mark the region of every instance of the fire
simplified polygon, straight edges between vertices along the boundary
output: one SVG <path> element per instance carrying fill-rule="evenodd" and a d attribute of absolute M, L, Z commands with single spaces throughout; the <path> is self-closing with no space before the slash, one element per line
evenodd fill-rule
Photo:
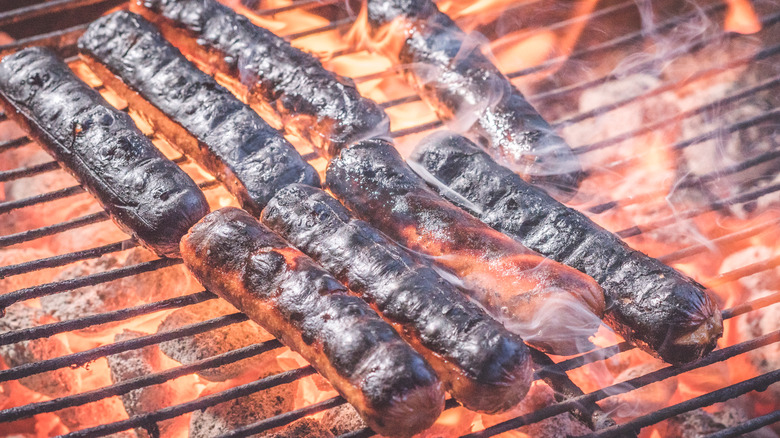
<path fill-rule="evenodd" d="M 644 232 L 625 239 L 634 247 L 657 257 L 698 244 L 701 248 L 694 258 L 683 255 L 667 262 L 711 288 L 725 309 L 778 291 L 780 268 L 776 267 L 739 279 L 728 274 L 747 265 L 780 257 L 780 243 L 770 238 L 780 222 L 780 212 L 771 210 L 744 219 L 719 211 L 688 218 L 684 214 L 692 203 L 679 200 L 683 155 L 667 147 L 686 137 L 682 121 L 635 137 L 616 146 L 579 155 L 593 173 L 585 182 L 573 205 L 585 209 L 615 201 L 618 207 L 591 214 L 592 219 L 614 232 L 638 225 Z M 325 67 L 347 77 L 358 78 L 357 85 L 362 94 L 381 103 L 416 95 L 413 89 L 399 76 L 381 74 L 394 66 L 387 58 L 362 47 L 385 49 L 397 27 L 368 46 L 359 26 L 365 15 L 361 11 L 352 30 L 335 29 L 292 40 L 293 45 L 321 56 Z M 600 402 L 601 408 L 624 421 L 761 374 L 756 356 L 743 355 L 624 394 L 616 394 Z M 596 0 L 576 1 L 565 26 L 559 29 L 529 27 L 499 36 L 488 47 L 502 71 L 513 71 L 539 65 L 551 59 L 570 55 L 589 25 L 587 18 L 599 5 Z M 590 122 L 561 127 L 563 134 L 575 147 L 624 134 L 662 116 L 680 112 L 682 96 L 673 91 L 595 118 Z M 0 435 L 29 432 L 40 438 L 65 433 L 99 422 L 117 421 L 129 417 L 119 397 L 112 397 L 80 411 L 43 414 L 0 427 Z M 26 247 L 0 250 L 0 262 L 5 266 L 128 239 L 109 222 L 57 237 L 38 240 Z M 568 372 L 568 376 L 587 393 L 668 366 L 636 348 Z M 545 383 L 536 380 L 527 399 L 511 412 L 494 416 L 478 414 L 459 407 L 446 411 L 424 437 L 453 436 L 475 431 L 555 403 L 553 392 Z M 152 335 L 174 309 L 133 319 L 94 333 L 69 332 L 51 337 L 65 355 L 112 343 L 128 329 Z M 50 204 L 52 211 L 31 210 L 0 220 L 5 234 L 40 227 L 98 210 L 93 201 L 86 199 Z M 535 0 L 517 2 L 506 0 L 443 0 L 438 6 L 469 30 L 495 19 L 510 7 L 533 4 Z M 639 96 L 658 85 L 658 78 L 640 73 L 582 93 L 578 102 L 568 102 L 583 112 L 595 109 L 626 94 Z M 236 0 L 225 1 L 258 24 L 284 36 L 328 25 L 330 21 L 306 10 L 294 10 L 269 17 L 259 15 Z M 165 384 L 171 388 L 170 402 L 175 405 L 261 378 L 257 372 L 248 372 L 218 383 L 195 373 Z M 287 385 L 272 395 L 286 400 L 286 410 L 306 407 L 338 395 L 325 380 L 315 375 Z M 412 100 L 386 108 L 395 132 L 438 120 L 424 103 Z M 509 437 L 554 436 L 587 431 L 567 413 L 503 435 Z M 756 33 L 762 28 L 752 4 L 745 0 L 728 0 L 725 30 L 741 33 Z M 752 312 L 726 320 L 720 347 L 745 342 L 768 323 Z M 109 361 L 102 359 L 81 368 L 65 370 L 77 385 L 80 392 L 113 384 Z M 0 384 L 0 407 L 4 409 L 51 399 L 68 394 L 44 395 L 16 381 Z M 1 293 L 51 281 L 67 266 L 0 280 Z M 279 372 L 309 365 L 298 355 L 287 349 L 278 349 L 263 363 L 262 368 Z M 760 415 L 778 408 L 769 390 L 766 394 L 750 395 L 751 408 Z M 207 191 L 211 207 L 238 206 L 234 197 L 221 187 Z M 603 326 L 590 340 L 599 348 L 618 344 L 621 338 Z M 101 83 L 80 61 L 71 65 L 83 79 L 95 87 Z M 182 166 L 198 181 L 209 181 L 213 177 L 190 161 Z M 746 239 L 726 239 L 734 233 L 764 224 L 774 224 Z M 35 182 L 58 188 L 74 183 L 61 172 L 54 181 L 36 177 Z M 154 372 L 176 368 L 182 364 L 161 353 Z M 171 287 L 178 295 L 197 291 L 197 284 L 184 281 Z M 169 436 L 187 436 L 190 417 L 177 423 Z M 646 429 L 642 436 L 668 436 L 665 423 Z M 162 139 L 154 139 L 155 144 L 171 159 L 180 155 Z M 100 92 L 116 107 L 127 106 L 116 94 L 104 89 Z M 411 135 L 398 140 L 401 152 L 408 152 L 417 137 Z M 140 114 L 130 113 L 143 132 L 151 133 L 151 128 Z M 135 296 L 143 292 L 124 283 L 116 293 Z M 289 138 L 304 154 L 312 151 L 298 139 Z M 327 162 L 320 157 L 312 162 L 321 173 Z M 652 228 L 656 222 L 671 218 L 671 226 Z M 357 41 L 361 48 L 335 56 Z M 86 418 L 81 424 L 68 423 L 74 415 Z M 24 156 L 8 166 L 29 165 Z M 34 299 L 29 305 L 40 310 L 46 304 Z M 290 1 L 278 1 L 266 7 L 286 6 Z M 538 76 L 523 78 L 523 83 L 534 83 Z M 22 187 L 5 184 L 6 193 Z M 777 310 L 777 305 L 761 310 L 768 313 Z M 102 416 L 88 418 L 98 408 Z M 772 354 L 767 347 L 756 354 Z M 224 82 L 241 97 L 241 91 Z M 67 203 L 65 212 L 55 210 Z M 322 420 L 326 412 L 313 417 Z"/>

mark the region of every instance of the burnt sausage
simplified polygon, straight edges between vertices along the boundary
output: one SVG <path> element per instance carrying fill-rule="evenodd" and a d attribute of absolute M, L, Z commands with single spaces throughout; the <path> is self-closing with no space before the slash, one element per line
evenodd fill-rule
<path fill-rule="evenodd" d="M 48 49 L 32 47 L 5 57 L 0 64 L 0 99 L 6 112 L 17 122 L 95 197 L 121 228 L 161 256 L 178 257 L 180 239 L 190 227 L 208 213 L 209 207 L 203 194 L 193 180 L 174 163 L 166 158 L 136 126 L 128 115 L 114 108 L 96 91 L 76 77 L 67 65 Z"/>
<path fill-rule="evenodd" d="M 399 335 L 368 306 L 312 260 L 242 210 L 235 208 L 224 208 L 211 213 L 191 229 L 181 242 L 181 250 L 185 264 L 204 286 L 232 304 L 311 363 L 362 416 L 374 431 L 389 436 L 410 436 L 429 427 L 442 412 L 444 395 L 439 379 L 424 359 L 401 339 Z"/>
<path fill-rule="evenodd" d="M 165 36 L 188 56 L 195 59 L 224 76 L 245 92 L 249 103 L 255 105 L 276 116 L 276 122 L 286 130 L 309 142 L 327 156 L 333 156 L 343 147 L 360 140 L 373 137 L 389 138 L 389 118 L 377 104 L 361 96 L 350 79 L 339 76 L 325 69 L 317 58 L 291 46 L 287 41 L 267 30 L 251 23 L 248 19 L 214 0 L 136 0 L 130 7 L 159 26 Z"/>
<path fill-rule="evenodd" d="M 332 160 L 326 172 L 326 183 L 331 192 L 355 214 L 373 225 L 410 250 L 431 256 L 436 264 L 450 270 L 464 282 L 464 288 L 512 331 L 520 335 L 525 341 L 545 350 L 562 354 L 574 353 L 590 346 L 588 339 L 598 327 L 604 308 L 604 297 L 600 287 L 590 278 L 574 269 L 544 258 L 510 238 L 496 231 L 433 192 L 403 160 L 391 144 L 381 140 L 368 140 L 343 149 L 339 157 Z"/>
<path fill-rule="evenodd" d="M 542 191 L 528 184 L 508 169 L 498 164 L 467 139 L 457 135 L 436 135 L 428 138 L 419 145 L 412 158 L 434 179 L 433 185 L 446 198 L 466 209 L 492 227 L 512 237 L 535 251 L 587 274 L 594 278 L 604 289 L 607 307 L 606 317 L 609 324 L 628 341 L 674 364 L 689 362 L 704 356 L 714 348 L 723 331 L 721 315 L 717 305 L 704 286 L 661 262 L 629 247 L 619 237 L 597 225 L 581 213 L 558 202 Z"/>
<path fill-rule="evenodd" d="M 390 44 L 383 44 L 384 52 L 403 66 L 410 83 L 414 85 L 422 98 L 451 128 L 471 137 L 492 155 L 508 163 L 510 167 L 532 183 L 544 188 L 559 199 L 566 200 L 575 194 L 584 175 L 577 157 L 569 146 L 540 115 L 517 88 L 512 84 L 455 23 L 430 0 L 366 0 L 368 32 L 379 36 L 383 41 L 397 39 Z"/>
<path fill-rule="evenodd" d="M 262 221 L 331 272 L 337 278 L 365 300 L 399 332 L 404 339 L 426 358 L 448 387 L 454 398 L 471 410 L 492 413 L 504 411 L 516 405 L 526 394 L 533 378 L 529 352 L 522 339 L 511 333 L 432 269 L 422 264 L 408 252 L 366 222 L 353 218 L 339 202 L 322 190 L 301 185 L 291 185 L 278 192 L 262 213 Z"/>
<path fill-rule="evenodd" d="M 245 209 L 257 215 L 278 189 L 292 183 L 319 185 L 319 175 L 280 133 L 265 122 L 250 108 L 187 60 L 178 50 L 165 40 L 153 25 L 138 15 L 125 11 L 118 11 L 94 21 L 78 42 L 81 57 L 104 82 L 148 118 L 157 133 L 168 139 L 172 145 L 195 160 L 226 185 Z"/>

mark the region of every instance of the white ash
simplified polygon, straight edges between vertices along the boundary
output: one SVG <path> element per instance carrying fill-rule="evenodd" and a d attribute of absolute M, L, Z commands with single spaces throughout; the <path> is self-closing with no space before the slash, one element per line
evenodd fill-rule
<path fill-rule="evenodd" d="M 45 296 L 40 299 L 42 308 L 60 320 L 67 320 L 116 310 L 178 296 L 194 289 L 195 281 L 181 264 L 103 283 Z M 156 259 L 152 253 L 142 248 L 134 248 L 125 252 L 106 254 L 97 259 L 88 260 L 70 266 L 62 271 L 54 280 L 58 281 L 81 277 L 92 274 L 130 266 Z M 100 333 L 124 322 L 115 322 L 85 328 L 78 332 L 90 334 Z"/>
<path fill-rule="evenodd" d="M 14 367 L 71 354 L 70 349 L 56 336 L 47 337 L 0 346 L 0 355 L 9 367 Z M 19 383 L 36 392 L 53 398 L 60 397 L 74 393 L 80 386 L 80 375 L 76 370 L 66 367 L 18 379 Z M 7 307 L 5 316 L 0 319 L 0 332 L 6 332 L 38 326 L 56 321 L 40 309 L 29 306 L 23 303 L 18 303 Z"/>
<path fill-rule="evenodd" d="M 333 438 L 335 435 L 328 430 L 325 426 L 315 419 L 305 417 L 288 425 L 257 435 L 264 438 L 297 438 L 301 437 L 314 438 Z"/>
<path fill-rule="evenodd" d="M 112 382 L 117 383 L 163 371 L 162 354 L 157 344 L 112 355 L 107 357 L 111 374 Z M 172 382 L 166 382 L 137 389 L 120 396 L 125 410 L 130 417 L 152 412 L 166 407 L 175 405 L 184 401 Z M 170 436 L 174 430 L 186 422 L 186 418 L 176 418 L 158 423 L 162 436 Z M 147 334 L 138 331 L 124 330 L 121 334 L 115 335 L 115 342 L 138 338 Z M 140 438 L 148 435 L 144 429 L 136 429 L 136 433 Z"/>
<path fill-rule="evenodd" d="M 321 421 L 322 425 L 329 430 L 332 434 L 337 436 L 363 428 L 367 426 L 354 407 L 350 403 L 346 403 L 326 411 Z"/>
<path fill-rule="evenodd" d="M 216 437 L 236 429 L 291 410 L 294 405 L 295 385 L 288 384 L 274 387 L 207 408 L 193 413 L 190 422 L 189 438 L 209 438 Z"/>
<path fill-rule="evenodd" d="M 271 335 L 253 321 L 245 321 L 191 336 L 179 338 L 161 343 L 160 348 L 169 357 L 183 364 L 187 364 L 268 340 L 272 339 Z M 161 324 L 158 328 L 158 332 L 170 331 L 183 326 L 238 312 L 235 308 L 223 300 L 217 299 L 182 308 L 170 314 Z M 249 370 L 261 367 L 263 363 L 275 357 L 278 352 L 270 351 L 269 352 L 217 367 L 200 370 L 197 374 L 206 379 L 212 381 L 223 381 L 237 377 Z"/>

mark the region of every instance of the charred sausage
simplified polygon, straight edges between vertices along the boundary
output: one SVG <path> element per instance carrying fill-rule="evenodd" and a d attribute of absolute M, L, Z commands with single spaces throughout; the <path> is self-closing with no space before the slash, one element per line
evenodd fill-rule
<path fill-rule="evenodd" d="M 157 132 L 168 139 L 172 145 L 194 159 L 226 185 L 245 209 L 257 215 L 278 189 L 294 182 L 319 186 L 319 175 L 281 134 L 262 120 L 255 112 L 191 63 L 174 47 L 166 41 L 153 25 L 138 15 L 125 11 L 119 11 L 94 21 L 78 42 L 81 56 L 95 73 L 110 87 L 148 118 Z"/>
<path fill-rule="evenodd" d="M 466 209 L 492 227 L 512 237 L 535 251 L 587 274 L 594 278 L 604 289 L 607 307 L 606 317 L 609 324 L 627 340 L 671 363 L 680 364 L 698 359 L 713 349 L 723 330 L 720 310 L 704 286 L 659 261 L 629 247 L 619 237 L 597 225 L 581 213 L 556 201 L 544 192 L 528 184 L 508 169 L 498 164 L 467 139 L 457 135 L 430 136 L 419 145 L 412 158 L 434 179 L 434 185 L 443 196 Z"/>
<path fill-rule="evenodd" d="M 397 44 L 385 44 L 385 53 L 404 67 L 409 80 L 417 89 L 421 97 L 437 114 L 442 121 L 450 124 L 451 128 L 471 137 L 492 155 L 509 163 L 512 168 L 532 183 L 539 185 L 559 199 L 566 200 L 575 194 L 584 175 L 578 159 L 568 144 L 559 136 L 526 99 L 482 52 L 479 45 L 468 42 L 468 36 L 430 0 L 367 0 L 367 20 L 369 31 L 387 40 L 387 33 L 398 36 Z"/>
<path fill-rule="evenodd" d="M 114 108 L 96 91 L 76 77 L 66 64 L 48 49 L 32 47 L 5 57 L 0 64 L 0 101 L 8 114 L 16 121 L 96 198 L 121 228 L 161 256 L 178 257 L 180 239 L 190 227 L 208 213 L 209 207 L 203 194 L 194 181 L 175 164 L 166 158 L 138 129 L 128 115 Z"/>
<path fill-rule="evenodd" d="M 301 185 L 291 185 L 278 192 L 262 213 L 262 221 L 331 272 L 336 277 L 365 300 L 399 332 L 404 339 L 426 358 L 448 387 L 454 398 L 471 410 L 494 413 L 511 408 L 525 396 L 533 378 L 528 349 L 520 338 L 511 333 L 432 269 L 420 263 L 412 255 L 367 223 L 353 218 L 339 202 L 322 190 Z"/>
<path fill-rule="evenodd" d="M 214 0 L 137 0 L 133 6 L 134 10 L 157 24 L 168 39 L 189 57 L 196 59 L 225 76 L 246 92 L 249 104 L 261 107 L 277 117 L 277 123 L 285 129 L 308 141 L 328 157 L 337 154 L 340 148 L 359 140 L 374 137 L 389 137 L 389 118 L 377 104 L 361 96 L 351 80 L 330 72 L 313 56 L 293 47 L 282 38 L 267 30 L 254 25 L 248 19 Z"/>
<path fill-rule="evenodd" d="M 587 339 L 598 327 L 604 308 L 604 297 L 600 287 L 590 278 L 574 269 L 542 257 L 510 238 L 494 230 L 469 214 L 445 200 L 427 186 L 403 160 L 391 144 L 381 140 L 368 140 L 343 149 L 339 157 L 332 160 L 327 170 L 326 183 L 331 192 L 354 213 L 411 250 L 433 257 L 437 264 L 451 271 L 464 282 L 464 288 L 512 331 L 539 348 L 561 354 L 576 352 L 589 345 Z"/>
<path fill-rule="evenodd" d="M 348 290 L 316 263 L 242 210 L 234 208 L 224 208 L 208 215 L 191 229 L 181 242 L 181 250 L 185 264 L 203 285 L 232 304 L 310 362 L 348 402 L 354 405 L 372 429 L 380 434 L 394 436 L 410 436 L 429 427 L 442 411 L 444 396 L 439 379 L 424 359 L 403 341 L 390 325 L 385 322 L 361 299 L 350 294 Z"/>

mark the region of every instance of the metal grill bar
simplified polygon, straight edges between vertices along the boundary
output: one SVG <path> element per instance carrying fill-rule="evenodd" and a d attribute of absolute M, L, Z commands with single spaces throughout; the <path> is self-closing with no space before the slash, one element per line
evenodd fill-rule
<path fill-rule="evenodd" d="M 90 249 L 50 257 L 8 266 L 0 267 L 0 278 L 22 274 L 42 269 L 61 266 L 81 260 L 97 258 L 105 254 L 120 251 L 138 246 L 138 242 L 133 239 L 126 240 Z"/>
<path fill-rule="evenodd" d="M 14 149 L 30 144 L 32 141 L 28 136 L 24 136 L 22 137 L 2 142 L 0 142 L 0 153 L 2 153 Z"/>
<path fill-rule="evenodd" d="M 71 331 L 82 329 L 107 323 L 122 321 L 139 316 L 200 303 L 217 298 L 213 293 L 206 291 L 199 292 L 156 302 L 79 318 L 7 332 L 0 334 L 0 346 L 18 342 L 37 339 Z"/>
<path fill-rule="evenodd" d="M 60 169 L 59 162 L 54 161 L 47 162 L 24 168 L 5 171 L 0 171 L 0 182 L 5 182 L 25 177 L 33 176 L 50 171 Z"/>
<path fill-rule="evenodd" d="M 665 379 L 733 357 L 763 346 L 780 341 L 780 330 L 762 336 L 715 351 L 700 359 L 684 365 L 667 367 L 624 382 L 618 383 L 565 402 L 559 403 L 545 407 L 533 412 L 490 427 L 480 432 L 465 435 L 460 438 L 474 438 L 489 437 L 563 413 L 575 408 L 577 403 L 592 403 L 608 397 L 628 392 Z M 769 382 L 776 381 L 778 370 L 773 373 L 769 373 L 762 376 Z"/>
<path fill-rule="evenodd" d="M 313 414 L 342 405 L 347 402 L 340 395 L 327 400 L 302 408 L 279 415 L 239 428 L 233 430 L 219 437 L 222 438 L 240 438 L 263 432 L 271 429 L 289 424 L 305 416 Z"/>
<path fill-rule="evenodd" d="M 751 391 L 760 390 L 773 383 L 780 381 L 780 369 L 766 374 L 735 384 L 726 387 L 667 408 L 663 408 L 655 412 L 612 428 L 583 436 L 586 437 L 599 437 L 604 438 L 621 436 L 625 432 L 648 426 L 682 413 L 737 397 Z"/>
<path fill-rule="evenodd" d="M 103 283 L 170 266 L 181 264 L 183 260 L 177 259 L 173 259 L 163 258 L 106 271 L 91 274 L 76 278 L 34 286 L 12 292 L 6 294 L 0 295 L 0 309 L 4 309 L 14 303 L 55 293 Z"/>
<path fill-rule="evenodd" d="M 239 313 L 234 313 L 205 321 L 184 326 L 177 329 L 139 337 L 97 347 L 92 349 L 55 358 L 21 365 L 5 370 L 0 370 L 0 382 L 15 380 L 44 372 L 66 367 L 83 366 L 90 362 L 102 357 L 137 349 L 167 341 L 197 334 L 248 320 L 245 314 Z"/>
<path fill-rule="evenodd" d="M 749 420 L 738 425 L 715 433 L 710 435 L 708 438 L 727 438 L 743 436 L 745 433 L 757 430 L 763 427 L 774 423 L 780 421 L 780 409 L 771 413 Z"/>
<path fill-rule="evenodd" d="M 5 236 L 0 236 L 0 248 L 1 248 L 38 239 L 44 237 L 53 235 L 70 230 L 105 221 L 110 218 L 107 212 L 102 211 L 56 224 L 13 234 Z"/>
<path fill-rule="evenodd" d="M 0 45 L 0 56 L 4 56 L 9 53 L 14 52 L 26 47 L 37 45 L 58 48 L 63 52 L 67 52 L 67 49 L 75 47 L 78 39 L 86 30 L 90 23 L 86 23 L 67 28 L 20 39 L 5 45 Z"/>
<path fill-rule="evenodd" d="M 27 207 L 38 204 L 69 197 L 86 192 L 81 186 L 76 185 L 73 186 L 54 191 L 17 200 L 9 201 L 0 203 L 0 214 L 4 214 L 16 209 Z"/>
<path fill-rule="evenodd" d="M 72 432 L 63 436 L 69 438 L 94 437 L 103 436 L 146 425 L 165 420 L 206 408 L 260 391 L 291 382 L 316 373 L 310 365 L 271 376 L 246 384 L 213 394 L 199 398 L 193 401 L 156 411 L 152 413 L 136 416 L 126 420 Z"/>
<path fill-rule="evenodd" d="M 721 247 L 751 237 L 755 236 L 771 229 L 775 229 L 780 226 L 780 220 L 770 221 L 724 236 L 712 240 L 707 244 L 700 244 L 691 246 L 656 258 L 660 261 L 667 264 L 704 252 L 713 247 Z"/>
<path fill-rule="evenodd" d="M 232 363 L 276 349 L 284 347 L 279 341 L 275 339 L 226 352 L 222 354 L 163 371 L 142 376 L 117 383 L 102 388 L 43 402 L 33 403 L 0 411 L 0 422 L 10 422 L 42 413 L 53 412 L 70 407 L 79 406 L 113 396 L 122 395 L 137 389 L 162 383 L 206 369 L 213 368 Z"/>
<path fill-rule="evenodd" d="M 4 26 L 42 16 L 49 15 L 79 8 L 81 7 L 95 5 L 101 3 L 120 3 L 116 0 L 52 0 L 47 2 L 30 5 L 4 12 L 0 12 L 0 26 Z"/>
<path fill-rule="evenodd" d="M 252 14 L 260 16 L 267 16 L 274 15 L 279 13 L 293 10 L 297 10 L 301 11 L 323 6 L 335 5 L 341 3 L 341 0 L 303 0 L 301 1 L 294 1 L 287 5 L 281 7 L 262 9 L 256 10 L 252 10 Z M 242 2 L 247 8 L 254 9 L 254 6 L 246 4 L 246 2 Z M 259 1 L 255 2 L 259 4 Z"/>

